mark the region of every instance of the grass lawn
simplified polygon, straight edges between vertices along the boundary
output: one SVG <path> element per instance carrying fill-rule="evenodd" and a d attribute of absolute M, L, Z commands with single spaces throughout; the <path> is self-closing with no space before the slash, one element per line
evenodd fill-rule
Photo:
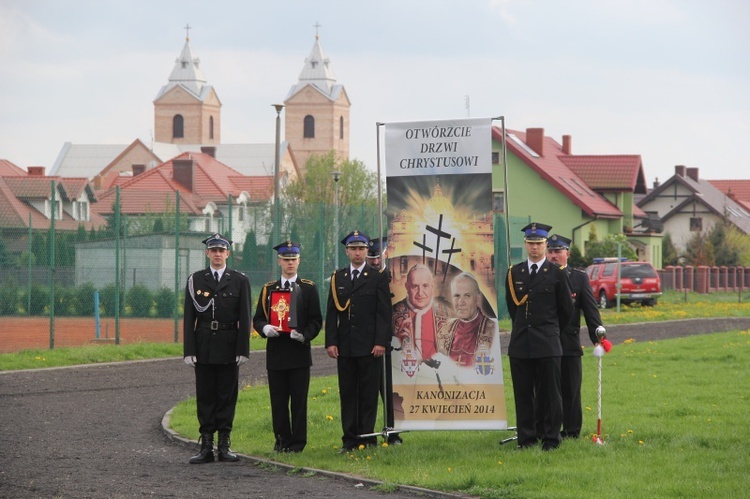
<path fill-rule="evenodd" d="M 234 451 L 268 458 L 300 467 L 333 470 L 385 481 L 384 491 L 396 484 L 411 484 L 437 490 L 461 492 L 482 497 L 745 497 L 750 486 L 750 433 L 747 412 L 750 402 L 750 331 L 738 331 L 644 343 L 630 342 L 617 346 L 603 358 L 603 421 L 604 445 L 594 444 L 589 437 L 596 428 L 596 397 L 597 359 L 590 355 L 584 356 L 584 430 L 590 434 L 575 441 L 565 441 L 557 451 L 545 453 L 538 449 L 516 451 L 513 442 L 500 447 L 498 441 L 511 433 L 498 431 L 432 431 L 404 433 L 404 445 L 360 450 L 341 455 L 337 454 L 341 434 L 337 382 L 335 376 L 312 380 L 308 419 L 308 446 L 301 455 L 274 454 L 267 386 L 244 387 L 240 395 L 232 440 Z M 172 426 L 179 434 L 198 439 L 194 398 L 180 403 L 173 412 Z M 509 425 L 514 425 L 512 389 L 506 389 Z M 505 385 L 510 385 L 507 357 L 504 358 Z"/>

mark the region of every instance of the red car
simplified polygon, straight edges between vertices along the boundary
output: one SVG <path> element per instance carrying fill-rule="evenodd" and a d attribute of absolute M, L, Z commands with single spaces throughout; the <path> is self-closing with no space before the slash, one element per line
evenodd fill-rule
<path fill-rule="evenodd" d="M 616 258 L 610 259 L 594 259 L 594 263 L 586 268 L 586 272 L 590 280 L 593 292 L 598 301 L 600 308 L 606 308 L 611 306 L 616 302 L 617 291 L 618 268 L 620 273 L 620 302 L 624 304 L 638 302 L 645 306 L 654 306 L 662 293 L 660 278 L 653 266 L 647 262 L 618 262 Z"/>

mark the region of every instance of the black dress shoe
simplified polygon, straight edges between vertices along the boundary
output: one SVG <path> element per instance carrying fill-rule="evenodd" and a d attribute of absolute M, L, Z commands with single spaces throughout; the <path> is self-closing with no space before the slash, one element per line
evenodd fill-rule
<path fill-rule="evenodd" d="M 202 448 L 199 453 L 191 457 L 189 461 L 190 464 L 202 464 L 214 462 L 214 455 L 212 449 L 206 449 Z"/>
<path fill-rule="evenodd" d="M 558 448 L 558 445 L 553 444 L 551 443 L 545 442 L 542 446 L 542 451 L 550 451 L 554 450 Z"/>

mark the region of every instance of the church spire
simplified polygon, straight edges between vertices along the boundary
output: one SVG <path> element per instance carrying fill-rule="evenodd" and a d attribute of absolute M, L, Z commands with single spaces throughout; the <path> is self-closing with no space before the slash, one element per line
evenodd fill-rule
<path fill-rule="evenodd" d="M 314 26 L 316 29 L 315 41 L 309 56 L 305 59 L 305 63 L 299 77 L 297 88 L 298 90 L 308 84 L 314 85 L 326 95 L 331 96 L 332 90 L 336 82 L 336 77 L 330 65 L 330 60 L 326 58 L 321 47 L 318 29 L 322 26 L 317 22 Z"/>
<path fill-rule="evenodd" d="M 162 90 L 160 94 L 157 98 L 168 91 L 175 86 L 180 85 L 188 90 L 199 98 L 207 82 L 206 78 L 200 67 L 200 60 L 193 56 L 189 41 L 190 41 L 189 32 L 191 28 L 188 23 L 185 28 L 186 32 L 185 44 L 180 55 L 175 61 L 174 67 L 169 77 L 169 82 Z"/>

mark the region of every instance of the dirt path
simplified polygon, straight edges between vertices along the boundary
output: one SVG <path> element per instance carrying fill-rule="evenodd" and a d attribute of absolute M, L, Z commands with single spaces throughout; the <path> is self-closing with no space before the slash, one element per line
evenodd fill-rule
<path fill-rule="evenodd" d="M 194 395 L 193 375 L 180 359 L 162 360 L 0 373 L 0 419 L 3 447 L 0 457 L 0 497 L 80 497 L 103 498 L 150 495 L 158 497 L 233 497 L 278 498 L 286 496 L 321 498 L 350 496 L 369 497 L 386 495 L 365 488 L 355 488 L 357 481 L 344 478 L 289 476 L 282 471 L 275 472 L 262 469 L 249 460 L 202 466 L 189 466 L 186 461 L 191 452 L 168 437 L 161 425 L 162 417 L 178 402 Z M 750 328 L 750 318 L 676 321 L 657 324 L 610 326 L 608 336 L 616 345 L 629 338 L 644 341 L 730 330 Z M 241 372 L 241 384 L 265 382 L 264 352 L 257 352 Z M 336 367 L 321 348 L 315 348 L 313 376 L 333 374 Z M 387 497 L 416 497 L 404 489 Z M 503 335 L 503 350 L 509 337 Z"/>

